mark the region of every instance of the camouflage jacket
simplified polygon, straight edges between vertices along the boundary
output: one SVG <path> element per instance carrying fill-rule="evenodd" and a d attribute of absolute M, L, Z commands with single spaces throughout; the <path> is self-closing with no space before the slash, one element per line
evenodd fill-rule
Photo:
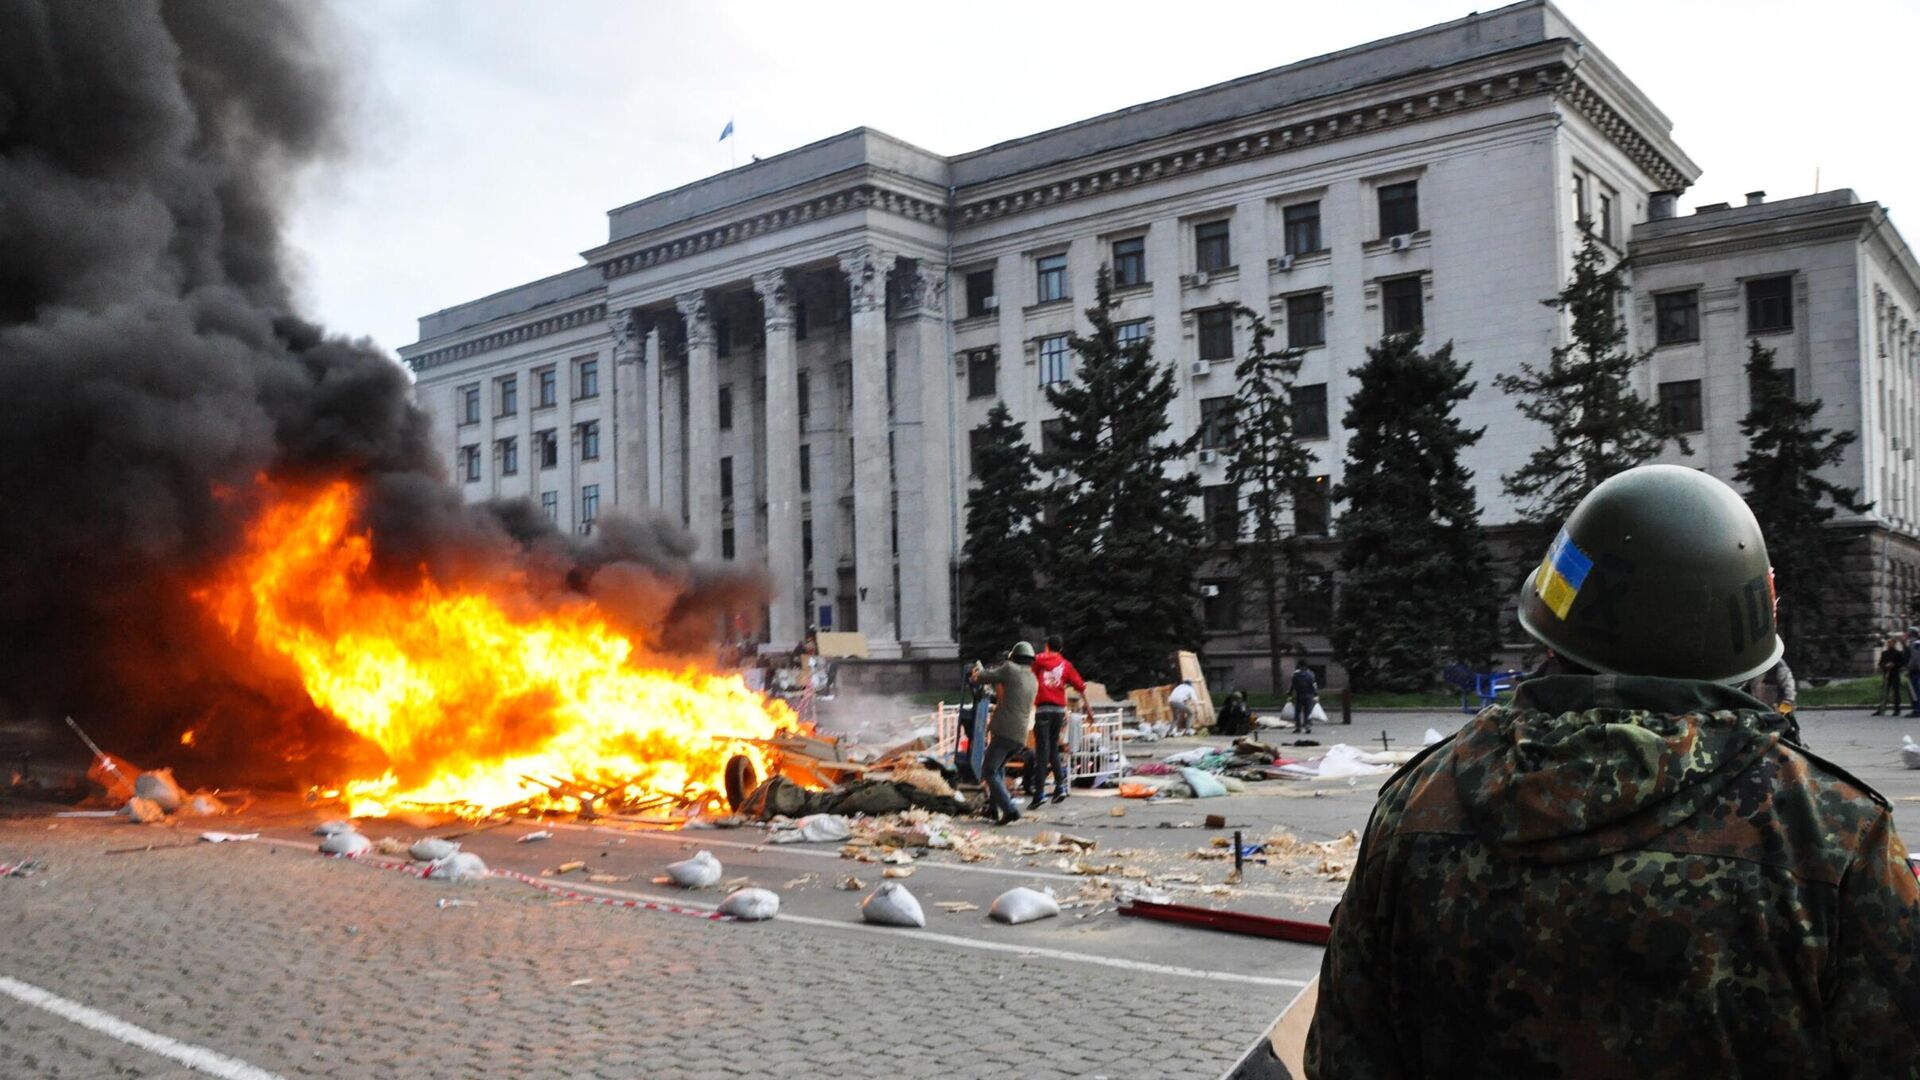
<path fill-rule="evenodd" d="M 1308 1077 L 1920 1077 L 1920 893 L 1882 797 L 1786 739 L 1782 719 L 1735 689 L 1689 681 L 1603 676 L 1554 676 L 1523 683 L 1512 704 L 1483 710 L 1454 737 L 1412 761 L 1384 787 L 1334 923 L 1306 1056 Z"/>

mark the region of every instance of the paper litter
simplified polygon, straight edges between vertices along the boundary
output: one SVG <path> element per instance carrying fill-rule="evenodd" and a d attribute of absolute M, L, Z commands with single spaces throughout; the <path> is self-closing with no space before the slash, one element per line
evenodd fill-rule
<path fill-rule="evenodd" d="M 881 925 L 923 928 L 926 924 L 923 909 L 917 900 L 905 886 L 890 881 L 883 883 L 861 902 L 861 913 L 865 921 Z"/>
<path fill-rule="evenodd" d="M 759 921 L 771 918 L 778 912 L 780 904 L 778 894 L 763 888 L 742 888 L 728 895 L 718 906 L 719 912 L 744 921 Z"/>

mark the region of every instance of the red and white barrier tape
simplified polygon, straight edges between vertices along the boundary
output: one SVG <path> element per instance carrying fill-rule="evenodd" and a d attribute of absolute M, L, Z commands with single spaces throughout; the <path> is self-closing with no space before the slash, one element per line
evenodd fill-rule
<path fill-rule="evenodd" d="M 600 896 L 576 891 L 515 870 L 489 869 L 488 876 L 512 880 L 572 900 L 605 906 L 648 910 L 682 915 L 715 922 L 735 922 L 735 917 L 718 912 L 686 907 L 657 901 Z M 426 878 L 430 873 L 430 865 L 393 861 L 366 854 L 341 854 L 321 852 L 323 856 L 399 872 L 412 876 Z"/>

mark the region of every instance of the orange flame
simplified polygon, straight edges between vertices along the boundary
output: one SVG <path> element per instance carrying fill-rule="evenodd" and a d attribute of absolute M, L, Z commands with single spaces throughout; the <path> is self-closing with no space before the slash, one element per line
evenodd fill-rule
<path fill-rule="evenodd" d="M 194 729 L 187 729 L 181 735 L 179 739 L 180 745 L 190 747 L 195 744 L 196 735 Z"/>
<path fill-rule="evenodd" d="M 477 812 L 518 804 L 551 791 L 543 780 L 628 797 L 662 794 L 715 803 L 723 792 L 726 762 L 744 753 L 761 776 L 768 775 L 766 752 L 743 739 L 765 739 L 794 724 L 791 711 L 752 692 L 738 676 L 648 666 L 641 644 L 612 626 L 603 613 L 582 597 L 556 605 L 535 605 L 513 579 L 494 589 L 447 589 L 428 581 L 396 591 L 371 580 L 372 534 L 355 523 L 357 496 L 349 482 L 334 482 L 306 498 L 282 491 L 252 523 L 246 548 L 209 587 L 197 594 L 229 633 L 291 663 L 314 704 L 383 750 L 390 765 L 383 775 L 348 778 L 340 785 L 355 816 L 378 815 L 397 803 L 451 807 Z M 577 809 L 568 796 L 554 801 Z"/>

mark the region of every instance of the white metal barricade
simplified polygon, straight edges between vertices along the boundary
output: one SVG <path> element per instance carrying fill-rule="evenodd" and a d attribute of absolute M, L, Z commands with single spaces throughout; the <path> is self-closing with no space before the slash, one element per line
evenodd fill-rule
<path fill-rule="evenodd" d="M 931 752 L 942 761 L 951 761 L 957 749 L 959 736 L 959 718 L 963 705 L 943 703 L 937 706 L 930 719 L 935 732 L 935 741 Z"/>
<path fill-rule="evenodd" d="M 1096 787 L 1118 779 L 1125 771 L 1127 764 L 1119 732 L 1124 714 L 1129 711 L 1123 707 L 1094 709 L 1091 724 L 1081 713 L 1070 714 L 1069 735 L 1069 772 L 1074 781 L 1088 780 Z"/>

